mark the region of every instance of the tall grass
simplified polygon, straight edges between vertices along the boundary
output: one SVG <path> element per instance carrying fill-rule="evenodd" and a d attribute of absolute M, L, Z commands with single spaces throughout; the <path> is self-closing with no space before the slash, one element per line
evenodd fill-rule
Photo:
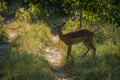
<path fill-rule="evenodd" d="M 3 80 L 41 80 L 39 79 L 46 80 L 53 80 L 53 76 L 51 75 L 49 70 L 49 66 L 47 62 L 42 56 L 44 54 L 44 50 L 46 46 L 50 46 L 51 44 L 51 35 L 50 30 L 47 26 L 46 24 L 42 23 L 32 24 L 25 22 L 13 22 L 15 23 L 11 23 L 11 25 L 5 25 L 10 27 L 12 28 L 14 24 L 20 33 L 20 35 L 10 44 L 9 48 L 8 53 L 4 62 L 4 67 L 3 71 L 5 76 L 4 75 Z"/>

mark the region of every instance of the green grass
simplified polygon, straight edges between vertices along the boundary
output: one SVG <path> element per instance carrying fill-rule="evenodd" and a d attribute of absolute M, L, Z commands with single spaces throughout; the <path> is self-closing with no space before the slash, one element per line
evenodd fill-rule
<path fill-rule="evenodd" d="M 10 44 L 9 48 L 8 53 L 6 56 L 3 67 L 4 77 L 3 75 L 3 80 L 54 80 L 54 78 L 50 70 L 50 66 L 46 60 L 42 57 L 44 53 L 44 49 L 49 46 L 54 46 L 51 43 L 52 36 L 50 26 L 42 22 L 41 23 L 31 24 L 27 22 L 15 22 L 5 26 L 7 26 L 7 28 L 17 28 L 21 34 Z M 68 74 L 73 75 L 78 75 L 80 76 L 80 80 L 120 80 L 119 76 L 120 72 L 120 53 L 119 55 L 120 49 L 120 40 L 119 42 L 120 36 L 120 29 L 118 28 L 116 28 L 112 25 L 104 24 L 104 25 L 100 23 L 99 26 L 92 27 L 87 25 L 84 27 L 86 27 L 95 33 L 94 44 L 97 50 L 96 55 L 96 59 L 93 59 L 92 56 L 92 51 L 91 51 L 82 59 L 80 58 L 85 51 L 86 49 L 86 47 L 81 43 L 73 46 L 72 51 L 72 55 L 74 56 L 75 62 L 74 62 L 71 60 L 69 60 L 69 63 L 64 66 L 65 69 Z M 65 57 L 66 56 L 67 50 L 67 46 L 61 41 L 60 41 L 54 45 L 62 50 Z M 63 33 L 66 33 L 72 31 L 71 28 L 70 23 L 68 22 L 65 27 L 63 31 Z M 73 30 L 75 30 L 78 28 L 76 27 L 75 26 Z M 60 22 L 62 21 L 58 21 L 56 22 Z M 48 23 L 51 24 L 52 26 L 52 23 Z"/>
<path fill-rule="evenodd" d="M 10 44 L 9 48 L 5 61 L 4 60 L 3 71 L 4 73 L 3 80 L 40 80 L 38 79 L 47 80 L 53 80 L 53 76 L 49 73 L 52 73 L 50 72 L 48 62 L 41 56 L 44 54 L 44 50 L 46 46 L 50 46 L 51 44 L 51 35 L 50 30 L 47 26 L 47 25 L 43 23 L 31 24 L 24 22 L 22 22 L 17 23 L 12 23 L 12 25 L 16 25 L 16 27 L 20 32 L 21 34 Z M 10 26 L 9 27 L 10 29 Z"/>
<path fill-rule="evenodd" d="M 75 75 L 80 75 L 80 80 L 120 80 L 119 76 L 120 72 L 119 73 L 120 69 L 120 53 L 119 55 L 120 49 L 118 49 L 119 46 L 111 44 L 112 45 L 108 45 L 106 44 L 102 46 L 102 45 L 97 46 L 96 49 L 97 47 L 97 52 L 96 59 L 93 59 L 92 57 L 92 53 L 90 52 L 87 54 L 85 58 L 81 59 L 80 56 L 82 54 L 81 52 L 77 52 L 73 54 L 75 59 L 75 60 L 74 64 L 73 61 L 70 61 L 68 65 L 67 64 L 66 69 L 69 71 L 67 72 Z"/>

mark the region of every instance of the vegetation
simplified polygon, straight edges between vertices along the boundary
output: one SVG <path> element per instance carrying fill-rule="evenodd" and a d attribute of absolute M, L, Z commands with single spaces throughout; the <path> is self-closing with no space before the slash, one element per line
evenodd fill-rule
<path fill-rule="evenodd" d="M 4 75 L 3 80 L 10 80 L 8 79 L 17 80 L 27 80 L 25 79 L 31 80 L 35 79 L 37 80 L 41 78 L 43 78 L 45 80 L 53 80 L 49 70 L 49 66 L 46 60 L 42 57 L 44 52 L 44 48 L 47 46 L 50 46 L 51 41 L 50 43 L 51 36 L 49 28 L 45 24 L 41 23 L 35 24 L 30 25 L 29 23 L 25 22 L 19 22 L 15 23 L 12 23 L 12 25 L 16 25 L 16 26 L 19 30 L 20 31 L 20 35 L 10 44 L 7 56 L 6 57 L 4 65 L 4 69 L 3 69 L 5 76 Z M 8 26 L 11 27 L 13 26 Z"/>
<path fill-rule="evenodd" d="M 9 28 L 13 29 L 17 29 L 19 33 L 19 36 L 11 42 L 3 63 L 2 68 L 3 73 L 2 80 L 54 80 L 54 76 L 52 75 L 50 70 L 50 66 L 46 60 L 43 56 L 45 48 L 50 46 L 54 46 L 52 42 L 52 38 L 53 34 L 57 31 L 53 25 L 55 23 L 61 24 L 63 21 L 63 17 L 66 21 L 66 24 L 63 29 L 63 33 L 66 34 L 66 33 L 78 30 L 81 26 L 83 30 L 84 29 L 89 29 L 89 30 L 94 32 L 95 35 L 94 40 L 94 44 L 97 50 L 96 55 L 96 59 L 92 59 L 92 52 L 90 52 L 82 59 L 80 58 L 82 54 L 87 49 L 81 44 L 73 45 L 72 54 L 75 60 L 74 64 L 72 60 L 70 60 L 68 64 L 65 64 L 64 68 L 68 74 L 73 75 L 79 75 L 81 80 L 120 80 L 119 76 L 120 72 L 120 53 L 119 55 L 120 49 L 120 26 L 119 28 L 120 22 L 120 12 L 119 8 L 120 8 L 119 0 L 91 0 L 93 1 L 85 0 L 87 1 L 79 0 L 81 1 L 75 0 L 64 0 L 66 1 L 58 0 L 39 0 L 16 0 L 18 1 L 10 0 L 12 1 L 6 0 L 2 0 L 0 3 L 0 41 L 4 41 L 7 37 L 7 32 Z M 62 50 L 64 55 L 66 55 L 67 48 L 62 41 L 59 40 L 56 44 L 57 47 Z M 82 22 L 82 27 L 81 25 L 81 20 Z M 80 19 L 81 17 L 82 15 L 82 19 Z"/>

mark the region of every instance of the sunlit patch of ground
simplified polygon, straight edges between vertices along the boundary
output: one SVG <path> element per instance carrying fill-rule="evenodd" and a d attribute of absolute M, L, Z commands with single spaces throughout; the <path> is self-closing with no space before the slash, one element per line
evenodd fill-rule
<path fill-rule="evenodd" d="M 61 66 L 63 61 L 63 57 L 59 50 L 60 49 L 49 47 L 45 49 L 46 53 L 44 55 L 45 59 L 48 60 L 49 63 L 53 66 Z"/>
<path fill-rule="evenodd" d="M 70 77 L 69 73 L 65 72 L 67 71 L 65 67 L 66 63 L 66 61 L 65 56 L 61 53 L 63 52 L 59 50 L 59 48 L 52 46 L 53 47 L 48 47 L 45 49 L 45 53 L 44 56 L 47 61 L 48 61 L 51 66 L 51 71 L 55 77 L 56 79 L 57 80 L 79 80 L 75 78 L 77 78 L 80 76 L 75 76 L 71 75 Z M 53 44 L 56 44 L 58 40 L 58 36 L 53 36 L 53 42 L 52 40 Z"/>

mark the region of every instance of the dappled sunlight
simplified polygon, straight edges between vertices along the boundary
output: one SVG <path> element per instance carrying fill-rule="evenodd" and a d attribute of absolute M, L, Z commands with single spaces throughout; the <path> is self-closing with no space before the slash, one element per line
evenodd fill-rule
<path fill-rule="evenodd" d="M 44 56 L 46 60 L 47 59 L 50 64 L 50 65 L 55 66 L 59 66 L 63 65 L 63 63 L 64 57 L 59 50 L 52 47 L 49 47 L 45 49 L 46 54 L 45 52 Z"/>

